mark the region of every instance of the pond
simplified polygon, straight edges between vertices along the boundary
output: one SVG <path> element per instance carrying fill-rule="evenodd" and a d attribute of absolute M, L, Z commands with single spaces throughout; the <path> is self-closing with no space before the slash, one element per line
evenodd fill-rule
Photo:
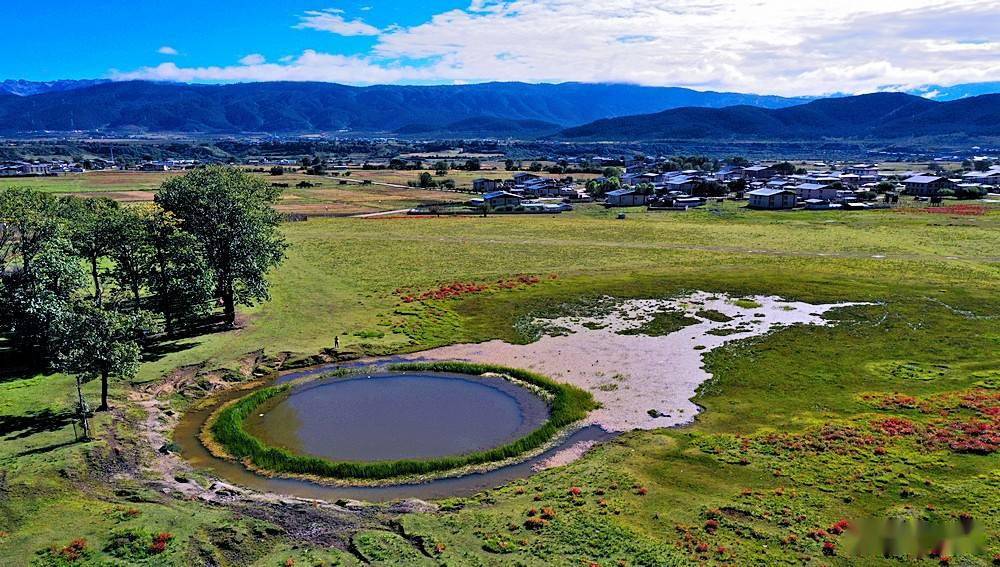
<path fill-rule="evenodd" d="M 471 453 L 503 445 L 526 435 L 544 423 L 549 414 L 546 403 L 528 390 L 500 377 L 474 377 L 434 373 L 381 373 L 367 376 L 325 379 L 295 387 L 288 396 L 281 396 L 261 406 L 245 421 L 248 432 L 270 445 L 285 448 L 293 452 L 338 461 L 384 461 L 406 459 L 424 459 Z"/>

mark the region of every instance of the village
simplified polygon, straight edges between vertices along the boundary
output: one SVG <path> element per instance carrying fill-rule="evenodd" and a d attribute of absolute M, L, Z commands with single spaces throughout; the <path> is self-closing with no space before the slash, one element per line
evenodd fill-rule
<path fill-rule="evenodd" d="M 289 173 L 338 178 L 338 185 L 369 184 L 473 196 L 464 201 L 453 196 L 438 201 L 427 201 L 407 211 L 411 215 L 472 214 L 556 214 L 572 210 L 575 204 L 592 203 L 611 208 L 645 207 L 648 211 L 683 211 L 732 201 L 748 209 L 816 211 L 833 210 L 864 211 L 918 203 L 938 204 L 945 200 L 996 200 L 1000 187 L 1000 161 L 994 157 L 976 156 L 948 161 L 876 163 L 809 161 L 751 161 L 739 157 L 724 159 L 661 157 L 584 157 L 546 156 L 530 162 L 505 159 L 501 155 L 464 158 L 460 152 L 456 155 L 339 158 L 314 156 L 248 157 L 238 160 L 238 167 L 274 177 Z M 0 161 L 0 178 L 72 178 L 80 175 L 119 173 L 172 174 L 208 165 L 218 160 L 194 159 L 127 160 L 106 158 Z M 306 177 L 297 187 L 313 187 Z M 275 186 L 288 187 L 288 183 L 276 181 Z"/>
<path fill-rule="evenodd" d="M 666 171 L 654 162 L 631 163 L 625 168 L 608 167 L 604 175 L 581 184 L 570 177 L 555 179 L 528 172 L 518 172 L 509 180 L 480 178 L 473 182 L 473 191 L 483 195 L 469 203 L 475 207 L 483 207 L 494 212 L 562 212 L 574 202 L 601 202 L 607 207 L 646 207 L 650 210 L 685 210 L 723 199 L 746 201 L 747 208 L 767 210 L 864 210 L 886 208 L 899 204 L 901 196 L 907 196 L 918 202 L 939 203 L 946 197 L 958 199 L 982 199 L 1000 191 L 1000 166 L 985 158 L 970 159 L 971 170 L 956 174 L 909 170 L 881 170 L 877 164 L 865 163 L 837 166 L 816 162 L 811 169 L 798 168 L 787 162 L 747 165 L 726 165 L 715 171 L 694 170 Z"/>

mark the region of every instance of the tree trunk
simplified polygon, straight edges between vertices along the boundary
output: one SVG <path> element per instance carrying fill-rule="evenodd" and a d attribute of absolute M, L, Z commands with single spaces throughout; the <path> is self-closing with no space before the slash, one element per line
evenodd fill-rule
<path fill-rule="evenodd" d="M 100 279 L 98 264 L 98 259 L 96 256 L 91 258 L 91 273 L 94 286 L 94 296 L 95 304 L 99 307 L 101 307 L 103 302 L 103 291 Z"/>
<path fill-rule="evenodd" d="M 229 326 L 235 326 L 236 315 L 235 310 L 234 292 L 231 285 L 225 285 L 223 288 L 223 298 L 225 321 Z"/>
<path fill-rule="evenodd" d="M 96 411 L 108 411 L 109 409 L 108 397 L 109 383 L 109 376 L 107 370 L 103 370 L 101 374 L 101 403 Z"/>
<path fill-rule="evenodd" d="M 87 414 L 88 412 L 88 408 L 82 392 L 82 383 L 80 377 L 76 376 L 76 384 L 78 396 L 78 411 L 84 440 L 90 439 L 90 429 Z"/>
<path fill-rule="evenodd" d="M 137 311 L 140 309 L 140 286 L 138 282 L 134 281 L 131 286 L 134 302 L 134 310 Z"/>

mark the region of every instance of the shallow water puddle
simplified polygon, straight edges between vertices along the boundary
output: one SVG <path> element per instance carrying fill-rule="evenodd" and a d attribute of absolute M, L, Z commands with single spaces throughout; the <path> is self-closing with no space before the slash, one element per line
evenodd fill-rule
<path fill-rule="evenodd" d="M 832 309 L 857 304 L 836 304 L 816 305 L 767 296 L 737 299 L 726 295 L 696 292 L 689 295 L 666 300 L 630 300 L 619 302 L 611 311 L 592 316 L 563 318 L 534 322 L 548 329 L 560 329 L 559 335 L 548 334 L 532 344 L 515 345 L 500 341 L 449 346 L 401 357 L 410 360 L 461 360 L 525 368 L 589 390 L 603 407 L 589 414 L 585 424 L 598 425 L 610 432 L 667 427 L 690 422 L 699 410 L 691 400 L 699 385 L 712 376 L 703 368 L 702 355 L 728 342 L 761 335 L 781 327 L 798 324 L 817 325 L 830 324 L 821 315 Z M 674 311 L 689 318 L 694 323 L 662 336 L 649 336 L 640 332 L 660 313 Z"/>

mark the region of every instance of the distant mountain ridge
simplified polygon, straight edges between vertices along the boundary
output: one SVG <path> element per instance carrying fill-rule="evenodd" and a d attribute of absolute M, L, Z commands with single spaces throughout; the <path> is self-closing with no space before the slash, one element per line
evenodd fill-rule
<path fill-rule="evenodd" d="M 849 97 L 823 99 L 796 106 L 779 109 L 757 108 L 743 105 L 719 109 L 695 108 L 672 109 L 657 113 L 599 120 L 589 124 L 564 130 L 553 137 L 566 140 L 635 141 L 672 140 L 820 140 L 829 138 L 887 140 L 918 137 L 961 136 L 970 137 L 1000 137 L 1000 94 L 983 95 L 946 102 L 939 102 L 903 93 L 876 93 Z"/>
<path fill-rule="evenodd" d="M 0 97 L 0 132 L 9 133 L 47 131 L 112 131 L 230 133 L 253 132 L 286 133 L 317 132 L 388 133 L 415 125 L 445 125 L 481 117 L 509 121 L 537 121 L 565 127 L 588 123 L 596 119 L 645 113 L 686 106 L 723 107 L 738 104 L 777 108 L 799 104 L 810 99 L 694 91 L 690 89 L 625 85 L 568 83 L 556 84 L 492 83 L 467 85 L 354 87 L 332 83 L 270 82 L 223 85 L 198 85 L 133 81 L 106 83 L 21 97 Z"/>
<path fill-rule="evenodd" d="M 62 92 L 107 83 L 111 81 L 107 79 L 58 80 L 48 81 L 31 81 L 19 79 L 10 79 L 0 82 L 0 93 L 7 93 L 18 96 L 30 96 L 52 92 Z"/>

